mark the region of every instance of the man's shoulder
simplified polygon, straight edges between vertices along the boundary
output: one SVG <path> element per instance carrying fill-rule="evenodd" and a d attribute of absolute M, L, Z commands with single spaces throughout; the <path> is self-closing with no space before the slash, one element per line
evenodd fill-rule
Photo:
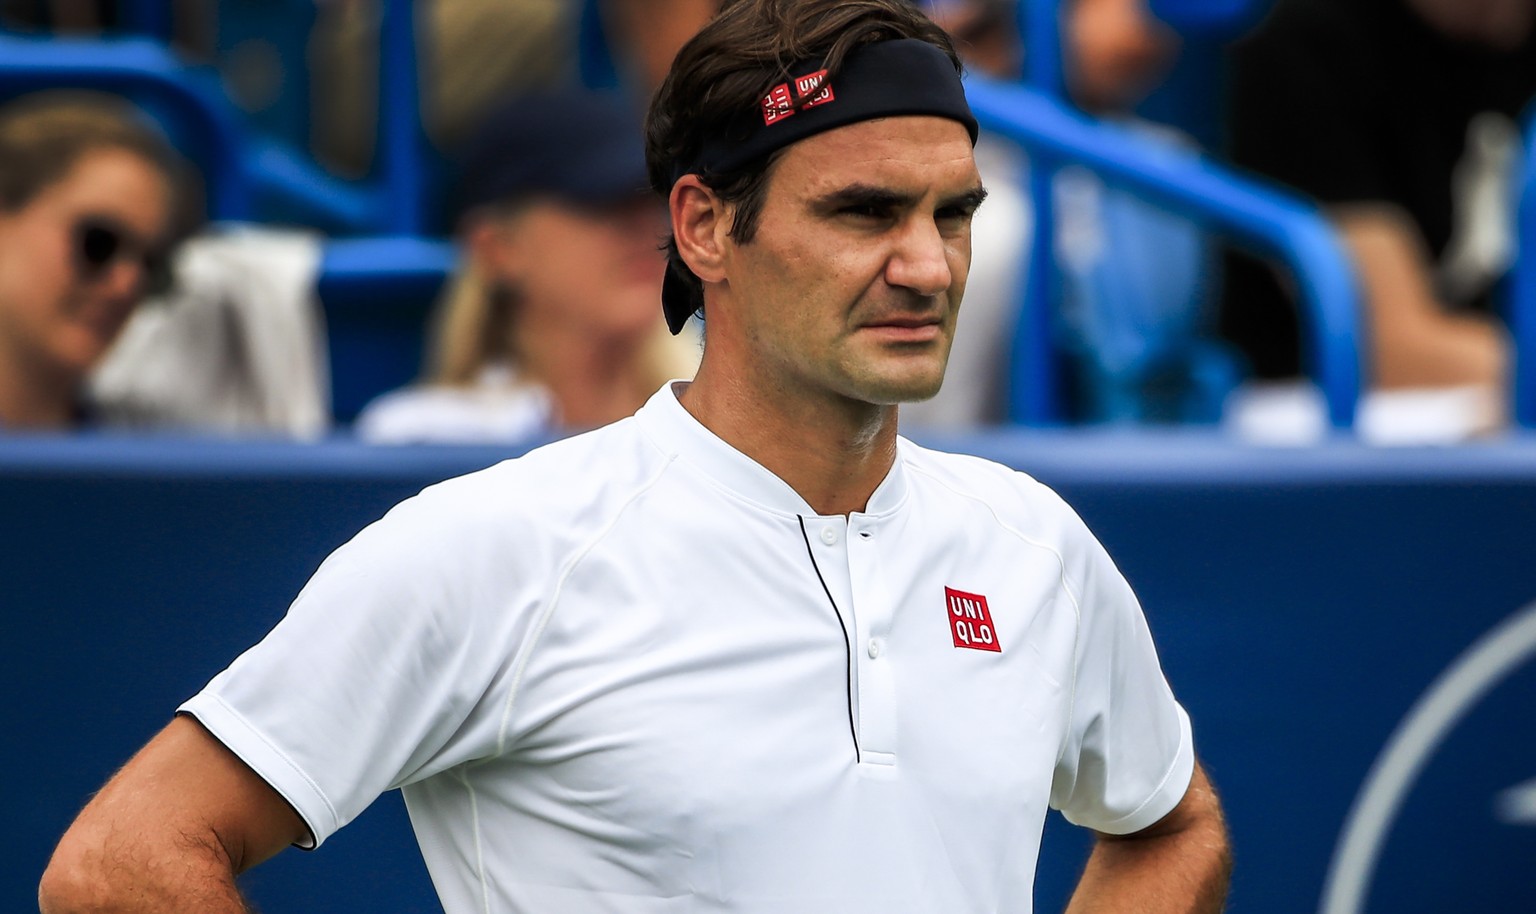
<path fill-rule="evenodd" d="M 430 486 L 397 505 L 389 514 L 423 530 L 457 539 L 476 536 L 514 536 L 525 540 L 545 533 L 562 538 L 578 536 L 587 528 L 598 526 L 653 483 L 667 465 L 666 457 L 639 432 L 630 418 L 605 427 L 540 446 L 520 456 Z"/>
<path fill-rule="evenodd" d="M 931 449 L 901 439 L 901 457 L 913 475 L 955 498 L 966 499 L 984 505 L 997 514 L 1000 522 L 1014 525 L 1027 523 L 1035 527 L 1047 520 L 1058 522 L 1067 518 L 1076 521 L 1076 514 L 1056 492 L 1027 473 L 996 461 L 973 455 Z"/>

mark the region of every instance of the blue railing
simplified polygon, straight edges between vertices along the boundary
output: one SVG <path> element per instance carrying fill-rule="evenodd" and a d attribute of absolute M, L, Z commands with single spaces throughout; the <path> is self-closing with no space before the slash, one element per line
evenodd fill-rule
<path fill-rule="evenodd" d="M 99 39 L 0 37 L 0 92 L 7 94 L 65 86 L 106 89 L 167 107 L 173 125 L 196 150 L 209 192 L 209 216 L 219 220 L 249 220 L 275 208 L 292 220 L 343 233 L 414 234 L 427 229 L 425 187 L 428 170 L 420 117 L 413 5 L 409 0 L 381 0 L 379 98 L 373 174 L 365 181 L 349 181 L 334 176 L 293 145 L 250 131 L 212 70 L 188 65 L 164 45 L 165 22 L 155 14 L 155 4 L 129 4 L 127 26 L 155 37 L 119 37 Z"/>
<path fill-rule="evenodd" d="M 1308 360 L 1326 399 L 1331 424 L 1338 429 L 1352 426 L 1360 391 L 1358 298 L 1353 273 L 1330 226 L 1314 208 L 1289 195 L 1241 177 L 1199 155 L 1156 145 L 1122 128 L 1092 120 L 1042 92 L 1026 86 L 998 83 L 972 77 L 966 86 L 970 103 L 983 127 L 1021 144 L 1031 152 L 1032 188 L 1037 211 L 1031 240 L 1029 282 L 1021 303 L 1014 344 L 1010 397 L 1011 419 L 1027 424 L 1051 424 L 1059 420 L 1054 392 L 1055 360 L 1051 337 L 1051 289 L 1046 284 L 1054 269 L 1049 177 L 1062 163 L 1078 163 L 1100 175 L 1105 181 L 1184 212 L 1284 260 L 1296 273 L 1306 318 Z"/>
<path fill-rule="evenodd" d="M 0 91 L 10 94 L 61 87 L 90 88 L 118 92 L 152 104 L 166 106 L 176 125 L 197 148 L 208 191 L 209 216 L 216 219 L 237 220 L 249 219 L 253 211 L 253 183 L 242 159 L 249 140 L 236 112 L 215 77 L 189 68 L 156 40 L 143 38 L 87 39 L 54 38 L 28 38 L 0 35 Z"/>
<path fill-rule="evenodd" d="M 1516 423 L 1524 428 L 1536 428 L 1536 111 L 1527 116 L 1524 134 L 1525 146 L 1522 167 L 1522 187 L 1517 218 L 1517 258 L 1511 275 L 1508 314 L 1513 340 L 1513 363 L 1511 371 L 1513 390 L 1513 412 Z"/>

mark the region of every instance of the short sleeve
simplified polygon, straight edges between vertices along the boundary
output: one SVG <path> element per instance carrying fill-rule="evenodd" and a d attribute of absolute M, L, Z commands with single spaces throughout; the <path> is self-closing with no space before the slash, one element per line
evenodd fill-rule
<path fill-rule="evenodd" d="M 488 694 L 517 646 L 517 615 L 486 611 L 492 594 L 506 594 L 505 585 L 489 578 L 479 545 L 441 519 L 452 511 L 422 502 L 422 496 L 403 503 L 330 556 L 307 584 L 278 625 L 178 710 L 194 717 L 277 790 L 301 814 L 317 844 L 350 821 L 383 792 L 494 750 L 500 714 Z"/>
<path fill-rule="evenodd" d="M 1083 556 L 1074 575 L 1069 565 L 1069 582 L 1076 581 L 1079 624 L 1070 723 L 1053 779 L 1051 804 L 1073 823 L 1109 834 L 1126 834 L 1146 828 L 1165 816 L 1182 798 L 1193 774 L 1194 756 L 1189 717 L 1175 699 L 1161 669 L 1142 610 L 1131 589 L 1100 545 L 1084 530 Z"/>

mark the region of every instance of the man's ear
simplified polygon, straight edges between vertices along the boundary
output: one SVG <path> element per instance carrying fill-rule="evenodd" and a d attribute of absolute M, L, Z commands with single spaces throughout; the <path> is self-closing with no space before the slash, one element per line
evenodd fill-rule
<path fill-rule="evenodd" d="M 669 199 L 672 232 L 681 258 L 694 274 L 705 282 L 721 282 L 724 278 L 725 251 L 728 245 L 731 214 L 727 205 L 695 175 L 689 174 L 674 183 Z"/>
<path fill-rule="evenodd" d="M 468 216 L 459 231 L 462 246 L 482 274 L 490 276 L 508 276 L 521 272 L 520 256 L 522 252 L 512 236 L 512 227 L 503 220 L 481 213 Z"/>

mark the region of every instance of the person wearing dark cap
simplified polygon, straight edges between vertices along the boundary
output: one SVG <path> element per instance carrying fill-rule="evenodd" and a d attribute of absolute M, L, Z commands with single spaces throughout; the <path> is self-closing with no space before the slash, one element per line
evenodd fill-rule
<path fill-rule="evenodd" d="M 691 377 L 700 351 L 694 336 L 669 336 L 655 307 L 665 263 L 657 248 L 665 228 L 663 209 L 648 191 L 639 128 L 622 98 L 571 88 L 519 95 L 489 116 L 464 151 L 455 227 L 463 258 L 438 307 L 423 381 L 415 386 L 383 395 L 363 410 L 354 428 L 362 439 L 378 443 L 515 441 L 601 425 L 632 414 L 664 380 Z"/>
<path fill-rule="evenodd" d="M 647 154 L 652 186 L 668 196 L 673 234 L 661 305 L 675 331 L 702 307 L 706 344 L 696 381 L 664 384 L 634 416 L 431 488 L 401 504 L 326 560 L 278 627 L 209 684 L 87 807 L 56 851 L 41 892 L 45 914 L 69 910 L 71 899 L 151 899 L 139 908 L 102 903 L 91 909 L 239 912 L 233 874 L 292 844 L 319 845 L 388 788 L 400 787 L 445 912 L 957 914 L 1027 910 L 1047 808 L 1101 834 L 1070 911 L 1215 914 L 1225 893 L 1227 854 L 1220 806 L 1195 757 L 1189 720 L 1163 677 L 1140 606 L 1102 548 L 1062 500 L 1026 476 L 988 461 L 926 450 L 896 436 L 897 402 L 933 395 L 941 380 L 969 262 L 969 219 L 984 195 L 971 152 L 977 133 L 949 38 L 905 0 L 736 0 L 680 51 L 649 112 Z"/>

